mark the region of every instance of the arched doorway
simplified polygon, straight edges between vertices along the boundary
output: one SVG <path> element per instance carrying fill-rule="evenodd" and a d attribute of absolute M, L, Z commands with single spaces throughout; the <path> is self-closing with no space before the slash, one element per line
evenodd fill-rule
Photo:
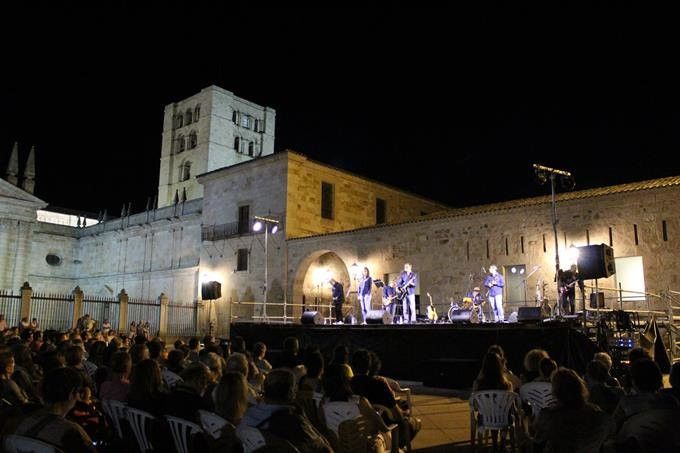
<path fill-rule="evenodd" d="M 319 310 L 325 318 L 330 316 L 331 296 L 331 288 L 328 282 L 331 277 L 342 284 L 346 294 L 350 287 L 350 273 L 344 260 L 335 252 L 328 250 L 319 250 L 309 255 L 301 261 L 295 274 L 292 291 L 294 304 L 293 315 L 293 320 L 299 320 L 303 310 Z"/>

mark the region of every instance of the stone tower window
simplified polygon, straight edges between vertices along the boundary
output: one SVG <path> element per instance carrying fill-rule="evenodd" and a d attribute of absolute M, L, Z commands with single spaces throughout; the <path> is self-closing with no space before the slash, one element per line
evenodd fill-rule
<path fill-rule="evenodd" d="M 191 109 L 187 109 L 185 113 L 185 124 L 188 125 L 192 123 L 192 111 Z"/>
<path fill-rule="evenodd" d="M 241 120 L 241 126 L 246 128 L 250 128 L 251 126 L 251 117 L 248 115 L 242 115 Z"/>
<path fill-rule="evenodd" d="M 197 145 L 197 133 L 194 131 L 192 131 L 189 136 L 189 141 L 188 148 L 191 149 L 195 148 Z"/>
<path fill-rule="evenodd" d="M 181 173 L 180 182 L 189 180 L 191 177 L 191 162 L 186 161 L 182 166 L 181 169 Z"/>
<path fill-rule="evenodd" d="M 234 148 L 236 152 L 240 152 L 240 139 L 239 137 L 235 137 L 234 142 Z"/>
<path fill-rule="evenodd" d="M 194 110 L 194 121 L 198 121 L 200 116 L 200 104 L 197 104 Z"/>
<path fill-rule="evenodd" d="M 185 149 L 185 139 L 183 135 L 179 135 L 177 139 L 177 152 L 179 153 L 184 151 Z"/>
<path fill-rule="evenodd" d="M 253 142 L 249 142 L 248 147 L 248 155 L 251 157 L 253 157 L 254 153 L 254 144 Z"/>

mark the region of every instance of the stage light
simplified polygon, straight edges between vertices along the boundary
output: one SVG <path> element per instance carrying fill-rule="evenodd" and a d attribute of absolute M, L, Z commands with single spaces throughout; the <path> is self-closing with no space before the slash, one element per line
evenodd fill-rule
<path fill-rule="evenodd" d="M 278 230 L 278 225 L 276 224 L 272 227 L 271 234 L 275 234 Z"/>
<path fill-rule="evenodd" d="M 517 271 L 518 270 L 514 267 L 513 267 L 509 270 L 511 270 L 511 273 L 515 274 Z"/>
<path fill-rule="evenodd" d="M 525 272 L 525 268 L 521 268 L 519 271 L 520 275 L 523 275 Z"/>
<path fill-rule="evenodd" d="M 263 224 L 262 222 L 258 220 L 253 225 L 253 230 L 256 232 L 258 232 L 262 230 Z"/>

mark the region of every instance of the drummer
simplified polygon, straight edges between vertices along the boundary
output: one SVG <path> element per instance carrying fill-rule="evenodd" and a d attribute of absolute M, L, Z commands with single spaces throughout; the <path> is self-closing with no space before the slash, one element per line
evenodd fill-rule
<path fill-rule="evenodd" d="M 471 300 L 471 303 L 475 306 L 480 306 L 484 303 L 484 299 L 480 292 L 480 287 L 474 287 L 470 293 L 466 296 Z M 481 321 L 483 322 L 487 321 L 485 319 L 484 311 L 480 309 L 481 315 Z"/>

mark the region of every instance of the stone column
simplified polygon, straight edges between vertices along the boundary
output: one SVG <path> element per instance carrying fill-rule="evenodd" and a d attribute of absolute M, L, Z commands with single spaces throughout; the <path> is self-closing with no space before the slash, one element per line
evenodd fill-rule
<path fill-rule="evenodd" d="M 83 291 L 81 290 L 79 286 L 76 286 L 72 293 L 74 297 L 73 313 L 72 324 L 72 329 L 76 328 L 78 319 L 82 316 L 82 307 L 84 295 Z"/>
<path fill-rule="evenodd" d="M 165 340 L 167 334 L 168 316 L 168 308 L 169 300 L 168 296 L 161 292 L 159 299 L 160 299 L 160 308 L 159 331 L 159 336 Z"/>
<path fill-rule="evenodd" d="M 129 297 L 125 291 L 125 289 L 121 289 L 120 293 L 118 294 L 119 308 L 119 316 L 118 331 L 121 332 L 127 333 L 128 325 L 128 305 Z"/>
<path fill-rule="evenodd" d="M 24 318 L 29 318 L 30 314 L 30 310 L 32 294 L 32 289 L 27 281 L 25 281 L 20 289 L 21 298 L 20 315 L 20 320 Z"/>

